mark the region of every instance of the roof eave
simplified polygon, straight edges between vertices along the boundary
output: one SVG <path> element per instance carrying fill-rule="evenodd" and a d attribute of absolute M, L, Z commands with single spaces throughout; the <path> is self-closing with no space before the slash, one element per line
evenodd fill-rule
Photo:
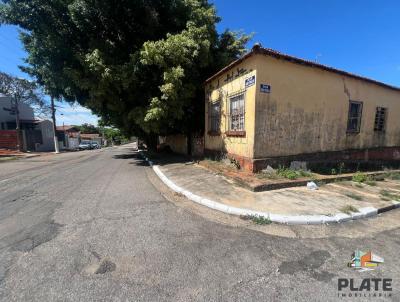
<path fill-rule="evenodd" d="M 277 58 L 278 59 L 282 59 L 298 64 L 321 69 L 327 71 L 346 76 L 357 79 L 362 81 L 367 82 L 383 87 L 397 91 L 400 91 L 400 88 L 395 86 L 391 85 L 372 79 L 345 71 L 341 70 L 314 62 L 284 54 L 279 52 L 257 46 L 253 47 L 251 51 L 226 66 L 205 81 L 204 86 L 219 76 L 250 57 L 255 54 L 260 54 Z"/>

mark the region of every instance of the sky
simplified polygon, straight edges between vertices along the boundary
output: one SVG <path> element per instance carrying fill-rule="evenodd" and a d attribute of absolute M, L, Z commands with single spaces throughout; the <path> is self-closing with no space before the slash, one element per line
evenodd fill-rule
<path fill-rule="evenodd" d="M 354 0 L 349 1 L 337 0 L 268 1 L 262 0 L 244 1 L 212 0 L 222 21 L 216 26 L 220 33 L 227 28 L 234 30 L 242 30 L 246 33 L 254 33 L 254 37 L 248 44 L 249 49 L 256 42 L 260 42 L 262 46 L 280 51 L 287 54 L 314 61 L 400 87 L 400 1 Z M 0 26 L 0 70 L 19 76 L 27 77 L 17 67 L 23 63 L 22 59 L 26 56 L 18 37 L 18 29 L 12 26 Z M 57 109 L 57 125 L 68 124 L 97 123 L 98 117 L 94 116 L 89 110 L 78 105 L 72 106 L 62 102 Z"/>
<path fill-rule="evenodd" d="M 2 25 L 0 28 L 0 71 L 6 72 L 16 76 L 29 78 L 28 76 L 19 70 L 18 66 L 24 64 L 23 59 L 26 55 L 21 43 L 18 38 L 18 29 L 14 26 Z M 79 104 L 71 105 L 65 102 L 56 102 L 56 125 L 79 125 L 86 123 L 97 125 L 98 120 L 99 118 L 88 109 L 81 106 Z"/>
<path fill-rule="evenodd" d="M 400 87 L 400 1 L 387 0 L 383 1 L 359 0 L 344 1 L 339 0 L 266 1 L 260 0 L 236 1 L 214 0 L 218 14 L 222 19 L 218 26 L 219 32 L 227 28 L 234 30 L 242 30 L 247 33 L 254 33 L 254 37 L 249 48 L 256 42 L 260 42 L 263 47 L 271 48 L 290 55 L 314 61 L 340 69 L 368 77 Z"/>

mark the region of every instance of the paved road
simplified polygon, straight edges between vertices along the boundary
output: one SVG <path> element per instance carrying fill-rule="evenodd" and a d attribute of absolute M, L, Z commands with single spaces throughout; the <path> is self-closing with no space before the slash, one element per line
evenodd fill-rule
<path fill-rule="evenodd" d="M 129 146 L 123 147 L 39 157 L 0 164 L 0 301 L 322 301 L 353 300 L 337 298 L 337 278 L 355 278 L 356 283 L 363 277 L 393 278 L 393 296 L 385 300 L 400 301 L 399 285 L 400 211 L 393 211 L 375 219 L 345 225 L 331 226 L 289 227 L 274 225 L 259 227 L 243 225 L 226 215 L 220 219 L 204 209 L 189 208 L 185 202 L 167 200 L 164 196 L 165 189 L 154 177 L 151 170 L 138 158 Z M 375 271 L 358 273 L 345 266 L 355 248 L 371 249 L 384 258 L 386 262 Z M 379 302 L 385 298 L 371 299 Z"/>

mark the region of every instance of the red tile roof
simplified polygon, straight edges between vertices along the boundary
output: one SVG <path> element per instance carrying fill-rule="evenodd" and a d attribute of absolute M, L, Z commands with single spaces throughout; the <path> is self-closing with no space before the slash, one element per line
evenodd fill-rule
<path fill-rule="evenodd" d="M 81 139 L 89 138 L 91 139 L 96 138 L 100 138 L 100 134 L 96 133 L 92 134 L 91 132 L 91 134 L 85 133 L 81 133 L 81 136 L 80 134 Z"/>
<path fill-rule="evenodd" d="M 260 54 L 269 56 L 284 60 L 298 64 L 321 69 L 354 78 L 375 84 L 384 87 L 398 91 L 400 91 L 400 88 L 362 76 L 341 70 L 328 66 L 311 61 L 284 54 L 278 51 L 272 49 L 264 48 L 258 45 L 254 45 L 251 51 L 234 61 L 228 65 L 206 80 L 205 83 L 206 84 L 230 69 L 239 64 L 248 58 L 255 54 Z"/>
<path fill-rule="evenodd" d="M 70 131 L 79 132 L 79 129 L 74 126 L 70 125 L 65 125 L 63 126 L 57 126 L 56 129 L 58 131 Z"/>

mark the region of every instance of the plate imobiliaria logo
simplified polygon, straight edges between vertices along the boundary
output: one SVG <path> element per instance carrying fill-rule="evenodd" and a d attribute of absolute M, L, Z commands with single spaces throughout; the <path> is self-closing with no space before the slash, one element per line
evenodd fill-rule
<path fill-rule="evenodd" d="M 364 278 L 360 280 L 357 280 L 353 278 L 338 278 L 338 298 L 352 297 L 359 298 L 363 297 L 368 298 L 373 298 L 392 297 L 392 279 L 386 278 Z M 378 266 L 384 263 L 384 259 L 371 251 L 364 252 L 360 250 L 356 250 L 351 256 L 351 260 L 348 264 L 349 267 L 360 272 L 372 271 L 378 268 Z"/>
<path fill-rule="evenodd" d="M 348 264 L 349 267 L 352 267 L 361 271 L 374 270 L 379 264 L 384 263 L 384 259 L 381 257 L 375 254 L 370 251 L 366 252 L 363 252 L 359 250 L 356 250 L 352 255 L 352 260 Z"/>

